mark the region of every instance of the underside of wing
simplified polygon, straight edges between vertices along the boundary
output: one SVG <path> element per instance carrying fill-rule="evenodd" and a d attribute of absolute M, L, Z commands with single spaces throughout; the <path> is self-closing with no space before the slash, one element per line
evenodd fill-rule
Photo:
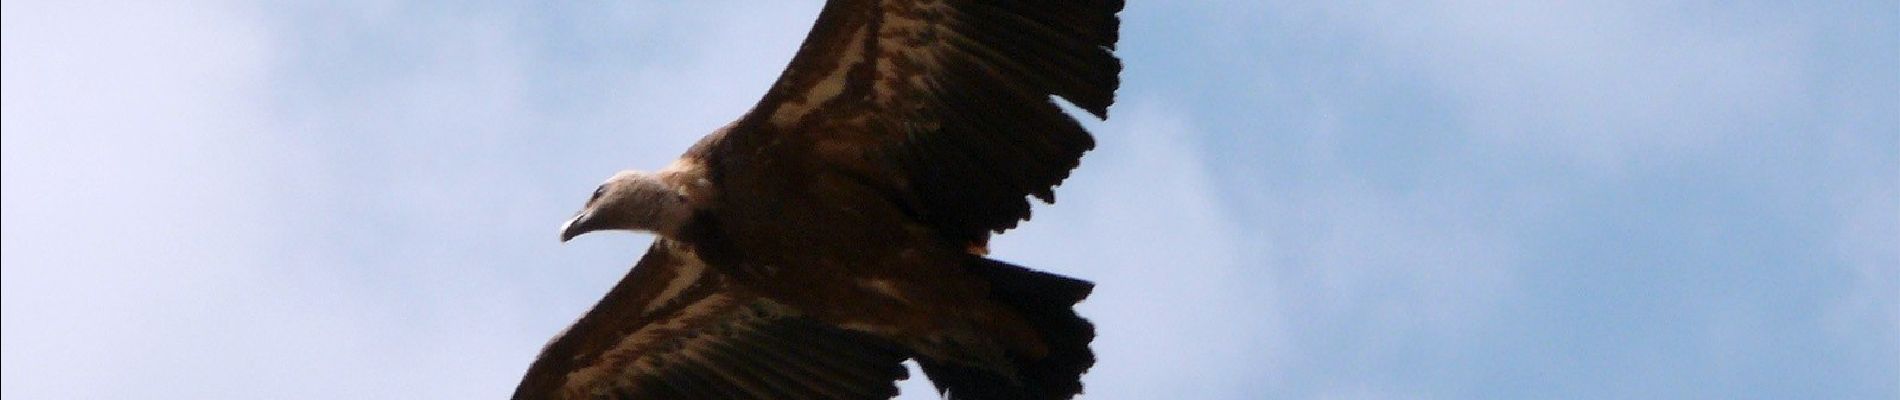
<path fill-rule="evenodd" d="M 870 182 L 949 238 L 975 241 L 1012 227 L 1030 215 L 1029 195 L 1053 202 L 1053 187 L 1065 179 L 1094 141 L 1086 130 L 1052 101 L 1057 96 L 1103 119 L 1119 84 L 1120 63 L 1112 51 L 1117 39 L 1119 0 L 830 0 L 792 63 L 764 99 L 739 125 L 748 132 L 806 144 L 787 148 L 812 151 L 830 167 Z"/>
<path fill-rule="evenodd" d="M 886 341 L 813 321 L 778 303 L 740 292 L 679 246 L 660 240 L 623 280 L 594 309 L 546 346 L 517 388 L 514 399 L 886 399 L 896 394 L 894 382 L 906 376 L 902 362 L 908 354 Z"/>

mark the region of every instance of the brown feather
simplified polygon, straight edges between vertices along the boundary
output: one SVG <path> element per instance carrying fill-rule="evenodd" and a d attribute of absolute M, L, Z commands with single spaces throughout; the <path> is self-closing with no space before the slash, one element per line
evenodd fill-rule
<path fill-rule="evenodd" d="M 1055 102 L 1058 97 L 1101 119 L 1113 104 L 1122 66 L 1114 54 L 1121 0 L 830 0 L 790 64 L 751 112 L 694 145 L 664 176 L 694 210 L 679 229 L 665 231 L 644 259 L 590 312 L 547 346 L 523 379 L 514 398 L 881 398 L 896 394 L 892 381 L 906 376 L 901 360 L 916 356 L 938 386 L 955 394 L 1064 399 L 1080 392 L 1080 375 L 1093 364 L 1092 327 L 1072 309 L 1088 293 L 1088 283 L 983 259 L 989 237 L 1031 217 L 1030 197 L 1053 203 L 1054 190 L 1095 144 L 1088 131 Z"/>
<path fill-rule="evenodd" d="M 597 307 L 547 346 L 528 371 L 514 395 L 514 399 L 621 398 L 886 398 L 895 391 L 893 382 L 904 375 L 900 362 L 907 356 L 903 351 L 876 338 L 810 321 L 779 304 L 744 293 L 715 272 L 700 274 L 691 284 L 669 280 L 695 277 L 678 272 L 697 259 L 677 244 L 662 238 Z M 667 287 L 690 286 L 669 298 Z M 829 354 L 802 353 L 806 347 L 825 349 Z M 806 354 L 799 356 L 760 357 L 761 354 Z M 652 308 L 651 313 L 630 312 Z M 647 307 L 660 302 L 669 306 Z"/>
<path fill-rule="evenodd" d="M 882 168 L 896 172 L 882 184 L 910 194 L 895 197 L 918 200 L 911 211 L 952 239 L 972 241 L 985 232 L 1006 230 L 1030 215 L 1025 195 L 1052 201 L 1054 188 L 1092 145 L 1088 133 L 1046 98 L 1057 95 L 1101 118 L 1112 103 L 1121 65 L 1113 54 L 1120 1 L 834 1 L 828 2 L 810 36 L 776 85 L 738 125 L 740 136 L 774 136 L 773 141 L 808 141 L 807 145 L 775 146 L 789 152 L 814 146 L 856 148 L 859 155 L 836 155 L 827 150 L 817 167 L 843 169 Z M 883 165 L 863 166 L 862 159 L 888 160 Z M 738 141 L 752 143 L 769 139 L 757 137 Z"/>

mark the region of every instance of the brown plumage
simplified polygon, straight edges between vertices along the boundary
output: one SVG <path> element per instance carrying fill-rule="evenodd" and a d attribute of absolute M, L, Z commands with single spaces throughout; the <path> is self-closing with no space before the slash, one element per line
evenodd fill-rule
<path fill-rule="evenodd" d="M 607 181 L 562 231 L 562 241 L 592 231 L 616 229 L 655 232 L 659 237 L 646 256 L 595 308 L 550 343 L 530 368 L 514 398 L 890 398 L 904 373 L 900 361 L 914 357 L 934 384 L 954 398 L 1068 398 L 1081 391 L 1080 376 L 1095 361 L 1088 347 L 1094 329 L 1071 308 L 1087 296 L 1092 284 L 986 259 L 988 237 L 1029 218 L 1029 196 L 1052 202 L 1054 189 L 1093 145 L 1090 135 L 1050 99 L 1055 95 L 1100 118 L 1112 103 L 1121 64 L 1111 53 L 1117 37 L 1119 1 L 835 0 L 828 2 L 803 45 L 779 80 L 751 112 L 703 139 L 673 164 L 654 173 L 624 172 Z"/>

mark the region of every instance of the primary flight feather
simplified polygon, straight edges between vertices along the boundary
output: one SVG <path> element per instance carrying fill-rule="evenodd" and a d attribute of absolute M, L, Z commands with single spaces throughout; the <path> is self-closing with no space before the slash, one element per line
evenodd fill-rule
<path fill-rule="evenodd" d="M 1072 310 L 1093 288 L 1088 282 L 1031 270 L 986 258 L 988 238 L 1030 217 L 1029 196 L 1052 202 L 1054 189 L 1094 144 L 1089 134 L 1051 99 L 1056 96 L 1103 119 L 1119 83 L 1120 64 L 1114 55 L 1121 1 L 829 0 L 794 59 L 759 103 L 742 117 L 702 139 L 671 165 L 653 172 L 623 171 L 605 182 L 561 232 L 562 241 L 597 230 L 643 230 L 658 235 L 648 252 L 599 304 L 545 347 L 517 388 L 515 399 L 813 399 L 890 398 L 906 374 L 902 361 L 914 358 L 935 386 L 951 398 L 1065 399 L 1081 392 L 1080 376 L 1095 362 L 1089 347 L 1094 328 Z"/>

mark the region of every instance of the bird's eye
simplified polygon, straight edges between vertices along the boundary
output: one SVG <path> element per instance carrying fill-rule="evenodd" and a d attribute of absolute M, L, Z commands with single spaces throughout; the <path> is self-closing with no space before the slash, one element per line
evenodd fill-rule
<path fill-rule="evenodd" d="M 605 190 L 605 185 L 602 185 L 595 190 L 588 201 L 590 203 L 597 201 L 603 194 Z"/>

